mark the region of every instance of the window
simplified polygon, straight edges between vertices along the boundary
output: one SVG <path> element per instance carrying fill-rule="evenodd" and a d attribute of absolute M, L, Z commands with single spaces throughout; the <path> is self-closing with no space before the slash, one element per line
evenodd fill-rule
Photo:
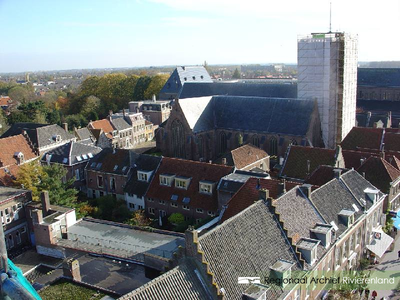
<path fill-rule="evenodd" d="M 148 178 L 149 178 L 148 174 L 143 172 L 138 171 L 137 173 L 138 177 L 138 179 L 139 181 L 148 182 Z"/>
<path fill-rule="evenodd" d="M 26 233 L 26 226 L 25 226 L 21 229 L 21 233 Z"/>
<path fill-rule="evenodd" d="M 166 204 L 164 200 L 159 200 L 159 204 L 164 205 Z"/>
<path fill-rule="evenodd" d="M 184 129 L 183 124 L 178 120 L 174 120 L 172 123 L 171 127 L 172 133 L 172 138 L 171 136 L 172 144 L 173 156 L 176 157 L 181 158 L 185 158 L 185 141 L 186 141 Z"/>
<path fill-rule="evenodd" d="M 202 221 L 202 219 L 196 219 L 196 224 L 200 224 Z"/>
<path fill-rule="evenodd" d="M 175 181 L 175 187 L 183 189 L 187 189 L 189 185 L 190 181 L 190 179 L 188 178 L 176 178 Z"/>
<path fill-rule="evenodd" d="M 208 194 L 212 194 L 213 189 L 213 185 L 212 183 L 200 182 L 199 185 L 199 192 L 201 193 Z"/>
<path fill-rule="evenodd" d="M 116 182 L 114 177 L 111 177 L 110 180 L 110 189 L 113 191 L 117 190 L 116 189 Z"/>
<path fill-rule="evenodd" d="M 172 182 L 175 176 L 173 175 L 160 175 L 160 185 L 169 186 L 173 185 L 172 184 Z"/>
<path fill-rule="evenodd" d="M 202 136 L 198 136 L 197 139 L 197 146 L 198 154 L 200 158 L 203 158 L 203 138 Z"/>
<path fill-rule="evenodd" d="M 208 215 L 213 217 L 214 216 L 215 216 L 214 212 L 210 211 L 208 211 Z"/>
<path fill-rule="evenodd" d="M 198 213 L 203 213 L 203 209 L 199 208 L 197 208 L 196 211 Z"/>
<path fill-rule="evenodd" d="M 16 234 L 16 238 L 17 244 L 21 244 L 21 239 L 20 234 L 17 230 Z"/>
<path fill-rule="evenodd" d="M 227 150 L 227 138 L 225 133 L 223 132 L 221 132 L 220 135 L 220 146 L 219 144 L 220 148 L 220 153 L 225 153 Z"/>
<path fill-rule="evenodd" d="M 143 206 L 142 205 L 138 205 L 138 210 L 143 210 Z"/>
<path fill-rule="evenodd" d="M 99 187 L 103 187 L 103 176 L 98 175 L 97 178 L 97 186 Z"/>
<path fill-rule="evenodd" d="M 153 202 L 155 200 L 152 198 L 148 198 L 149 203 L 150 202 Z"/>
<path fill-rule="evenodd" d="M 178 204 L 174 202 L 171 202 L 171 207 L 177 208 L 178 206 Z"/>
<path fill-rule="evenodd" d="M 75 177 L 76 181 L 79 181 L 80 179 L 80 173 L 78 168 L 76 171 L 75 169 Z"/>
<path fill-rule="evenodd" d="M 148 210 L 149 214 L 150 214 L 154 215 L 155 213 L 155 209 L 151 207 L 149 207 Z"/>
<path fill-rule="evenodd" d="M 277 139 L 274 137 L 272 137 L 269 142 L 269 154 L 272 156 L 276 156 L 277 154 Z"/>
<path fill-rule="evenodd" d="M 130 208 L 134 209 L 135 207 L 135 205 L 131 203 L 129 203 L 129 208 Z"/>
<path fill-rule="evenodd" d="M 297 141 L 294 139 L 292 139 L 291 144 L 292 145 L 298 145 Z"/>
<path fill-rule="evenodd" d="M 190 207 L 186 205 L 183 205 L 182 208 L 186 210 L 190 210 Z"/>
<path fill-rule="evenodd" d="M 252 139 L 252 143 L 255 147 L 259 148 L 260 147 L 260 143 L 259 138 L 257 135 L 254 135 Z"/>

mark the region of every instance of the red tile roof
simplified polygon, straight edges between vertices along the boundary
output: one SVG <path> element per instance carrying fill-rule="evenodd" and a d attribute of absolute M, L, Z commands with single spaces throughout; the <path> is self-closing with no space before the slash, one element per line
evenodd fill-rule
<path fill-rule="evenodd" d="M 361 165 L 361 160 L 364 159 L 364 161 L 370 157 L 370 156 L 375 155 L 377 155 L 371 152 L 356 151 L 352 150 L 342 150 L 342 154 L 345 162 L 345 167 L 349 169 L 353 168 L 356 169 L 360 167 Z"/>
<path fill-rule="evenodd" d="M 0 172 L 1 181 L 8 182 L 7 177 L 14 176 L 18 173 L 18 168 L 17 161 L 15 155 L 16 153 L 21 152 L 24 156 L 24 160 L 28 161 L 37 157 L 38 156 L 33 149 L 29 144 L 27 140 L 22 134 L 0 139 L 0 152 L 1 174 Z"/>
<path fill-rule="evenodd" d="M 7 96 L 5 97 L 0 96 L 0 106 L 7 106 L 9 105 L 11 101 L 10 97 Z"/>
<path fill-rule="evenodd" d="M 231 151 L 233 162 L 235 166 L 237 169 L 241 169 L 264 158 L 268 157 L 268 155 L 265 151 L 258 148 L 250 144 L 246 144 L 236 149 Z"/>
<path fill-rule="evenodd" d="M 374 149 L 380 150 L 383 132 L 383 128 L 371 128 L 353 127 L 351 131 L 347 135 L 344 139 L 341 144 L 342 148 L 348 150 Z"/>
<path fill-rule="evenodd" d="M 246 182 L 227 203 L 227 207 L 222 217 L 221 222 L 223 222 L 228 219 L 234 216 L 245 209 L 251 205 L 256 201 L 260 199 L 259 196 L 259 189 L 269 189 L 269 196 L 274 199 L 277 199 L 279 195 L 278 185 L 280 181 L 275 179 L 260 179 L 259 182 L 257 178 L 249 178 Z M 297 183 L 286 181 L 286 190 L 288 191 L 300 184 Z"/>
<path fill-rule="evenodd" d="M 400 177 L 400 171 L 394 167 L 388 162 L 380 157 L 374 156 L 370 156 L 365 162 L 357 171 L 361 174 L 365 173 L 365 178 L 384 193 L 389 193 L 390 183 L 399 177 Z"/>
<path fill-rule="evenodd" d="M 292 145 L 288 150 L 288 153 L 283 167 L 281 172 L 281 176 L 289 178 L 293 178 L 305 180 L 318 166 L 323 165 L 334 165 L 335 161 L 335 150 L 327 149 L 323 148 L 319 148 L 300 146 L 296 146 Z M 309 161 L 310 166 L 308 169 L 308 162 Z"/>
<path fill-rule="evenodd" d="M 384 146 L 385 151 L 386 149 L 390 151 L 400 151 L 400 133 L 386 130 L 385 132 L 384 141 L 385 145 Z"/>
<path fill-rule="evenodd" d="M 93 129 L 102 129 L 108 138 L 112 139 L 113 137 L 112 132 L 113 134 L 114 129 L 111 123 L 108 119 L 103 119 L 101 120 L 93 121 L 89 124 L 92 128 Z"/>
<path fill-rule="evenodd" d="M 325 184 L 334 178 L 334 171 L 332 170 L 338 169 L 332 166 L 330 166 L 320 165 L 317 169 L 314 170 L 310 176 L 306 181 L 306 183 L 311 184 L 317 186 L 321 186 Z M 342 170 L 341 174 L 343 174 L 347 172 L 349 170 L 345 169 L 340 169 Z"/>
<path fill-rule="evenodd" d="M 200 208 L 216 212 L 218 208 L 217 190 L 214 190 L 212 195 L 203 194 L 199 192 L 199 181 L 209 181 L 214 182 L 217 184 L 222 177 L 232 172 L 232 167 L 180 159 L 163 157 L 159 167 L 149 187 L 146 197 L 169 201 L 170 201 L 172 195 L 177 195 L 178 199 L 177 202 L 181 204 L 184 197 L 190 198 L 190 202 L 188 205 L 194 208 Z M 160 185 L 160 181 L 159 176 L 162 174 L 172 174 L 184 177 L 191 178 L 188 190 L 177 188 L 173 184 L 171 187 Z"/>

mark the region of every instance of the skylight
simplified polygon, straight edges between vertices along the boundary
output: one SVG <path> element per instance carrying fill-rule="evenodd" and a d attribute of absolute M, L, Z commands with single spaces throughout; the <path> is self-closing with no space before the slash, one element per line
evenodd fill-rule
<path fill-rule="evenodd" d="M 118 165 L 115 165 L 113 171 L 116 171 L 118 169 Z"/>
<path fill-rule="evenodd" d="M 76 156 L 76 158 L 78 161 L 82 161 L 82 157 L 80 156 Z"/>
<path fill-rule="evenodd" d="M 97 165 L 97 169 L 100 169 L 102 165 L 102 163 L 98 163 Z"/>
<path fill-rule="evenodd" d="M 93 158 L 93 154 L 92 153 L 88 153 L 88 157 L 91 158 Z"/>
<path fill-rule="evenodd" d="M 68 163 L 68 158 L 63 158 L 63 163 Z"/>
<path fill-rule="evenodd" d="M 92 169 L 93 168 L 96 166 L 96 162 L 93 162 L 91 165 Z"/>
<path fill-rule="evenodd" d="M 172 195 L 171 198 L 171 200 L 176 201 L 178 200 L 178 195 Z"/>
<path fill-rule="evenodd" d="M 84 160 L 85 158 L 85 160 L 89 158 L 88 157 L 87 154 L 83 154 L 82 156 Z"/>

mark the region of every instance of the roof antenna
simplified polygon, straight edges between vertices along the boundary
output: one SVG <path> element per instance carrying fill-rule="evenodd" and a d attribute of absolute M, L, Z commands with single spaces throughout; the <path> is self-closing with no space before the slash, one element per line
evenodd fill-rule
<path fill-rule="evenodd" d="M 333 32 L 331 31 L 331 27 L 332 13 L 332 3 L 330 0 L 330 13 L 329 28 L 329 33 Z"/>

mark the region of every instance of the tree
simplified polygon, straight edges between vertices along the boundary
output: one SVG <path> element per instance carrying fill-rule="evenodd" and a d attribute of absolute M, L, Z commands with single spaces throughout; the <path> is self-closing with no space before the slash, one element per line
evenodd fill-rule
<path fill-rule="evenodd" d="M 92 112 L 97 112 L 101 104 L 101 100 L 97 97 L 92 95 L 85 99 L 81 109 L 80 112 L 80 113 L 88 119 Z"/>
<path fill-rule="evenodd" d="M 168 220 L 170 223 L 178 225 L 184 222 L 185 220 L 185 219 L 183 215 L 184 214 L 178 213 L 175 213 L 171 214 L 168 218 Z"/>
<path fill-rule="evenodd" d="M 240 79 L 241 77 L 241 75 L 238 69 L 236 68 L 232 76 L 232 78 L 236 79 Z"/>
<path fill-rule="evenodd" d="M 127 223 L 130 225 L 137 226 L 142 226 L 140 227 L 148 226 L 151 224 L 151 220 L 148 218 L 146 216 L 143 210 L 138 210 L 133 212 L 131 220 L 130 218 Z"/>
<path fill-rule="evenodd" d="M 69 207 L 75 207 L 77 198 L 78 191 L 73 187 L 74 178 L 67 181 L 66 179 L 67 171 L 62 165 L 57 164 L 53 164 L 49 166 L 43 166 L 43 174 L 41 178 L 41 182 L 39 183 L 38 188 L 41 191 L 47 190 L 52 204 L 68 206 Z"/>
<path fill-rule="evenodd" d="M 162 88 L 165 84 L 167 81 L 170 75 L 164 74 L 160 75 L 152 76 L 151 81 L 146 90 L 144 93 L 144 99 L 152 99 L 153 94 L 154 95 L 158 96 Z"/>
<path fill-rule="evenodd" d="M 87 125 L 88 121 L 82 114 L 75 114 L 65 117 L 65 121 L 68 125 L 68 128 L 72 128 L 77 127 L 75 128 L 84 127 Z"/>
<path fill-rule="evenodd" d="M 143 76 L 141 77 L 140 77 L 136 84 L 134 92 L 133 97 L 135 101 L 143 100 L 145 99 L 145 95 L 144 95 L 151 81 L 151 77 L 147 76 Z"/>
<path fill-rule="evenodd" d="M 35 98 L 34 90 L 32 86 L 30 85 L 17 85 L 19 86 L 12 87 L 8 92 L 9 97 L 14 101 L 17 101 L 22 103 L 26 103 L 34 100 Z"/>
<path fill-rule="evenodd" d="M 14 182 L 15 185 L 22 188 L 27 189 L 32 191 L 32 199 L 35 201 L 39 201 L 39 198 L 41 190 L 39 189 L 40 181 L 44 174 L 43 169 L 37 162 L 27 163 L 22 165 L 19 169 L 18 173 Z"/>

